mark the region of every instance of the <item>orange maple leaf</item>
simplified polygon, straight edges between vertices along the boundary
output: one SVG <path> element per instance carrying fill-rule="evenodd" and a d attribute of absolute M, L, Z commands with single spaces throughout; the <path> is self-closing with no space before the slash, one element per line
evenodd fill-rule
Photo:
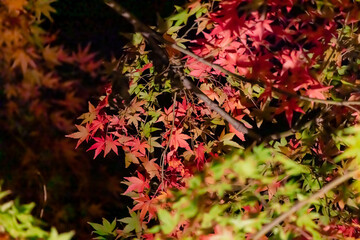
<path fill-rule="evenodd" d="M 90 136 L 89 131 L 89 124 L 85 124 L 87 125 L 85 127 L 80 125 L 76 125 L 75 124 L 76 128 L 80 131 L 64 136 L 67 137 L 75 139 L 79 139 L 78 141 L 75 149 L 78 148 L 78 147 L 85 139 L 87 142 Z"/>

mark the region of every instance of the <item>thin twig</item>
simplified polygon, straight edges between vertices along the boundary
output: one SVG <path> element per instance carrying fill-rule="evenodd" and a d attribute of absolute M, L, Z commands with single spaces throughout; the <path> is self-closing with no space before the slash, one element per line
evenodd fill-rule
<path fill-rule="evenodd" d="M 43 200 L 42 205 L 39 216 L 40 219 L 43 218 L 44 211 L 47 200 L 47 190 L 45 182 L 43 177 L 39 170 L 36 170 L 36 174 L 38 175 L 41 182 L 43 194 Z"/>
<path fill-rule="evenodd" d="M 164 168 L 167 151 L 169 147 L 172 135 L 173 130 L 175 123 L 175 119 L 176 99 L 177 93 L 176 91 L 174 95 L 173 106 L 173 116 L 172 123 L 170 131 L 169 139 L 165 149 L 164 150 L 164 151 L 161 158 L 161 173 L 162 189 L 164 192 Z"/>
<path fill-rule="evenodd" d="M 329 191 L 334 188 L 353 177 L 360 172 L 358 171 L 360 170 L 353 170 L 346 173 L 342 176 L 337 178 L 329 183 L 324 187 L 317 192 L 306 199 L 302 200 L 297 203 L 288 211 L 282 214 L 271 222 L 263 227 L 263 228 L 251 239 L 256 240 L 260 239 L 263 235 L 267 234 L 273 228 L 277 225 L 279 224 L 306 205 L 321 197 Z"/>

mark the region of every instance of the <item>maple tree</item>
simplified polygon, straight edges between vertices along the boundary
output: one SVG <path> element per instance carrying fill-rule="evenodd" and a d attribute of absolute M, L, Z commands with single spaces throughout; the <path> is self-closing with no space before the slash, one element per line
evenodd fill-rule
<path fill-rule="evenodd" d="M 189 1 L 183 6 L 176 6 L 174 14 L 164 19 L 159 16 L 157 27 L 150 27 L 140 21 L 114 0 L 105 0 L 104 4 L 131 24 L 135 32 L 123 35 L 130 39 L 119 57 L 98 60 L 88 45 L 71 52 L 53 42 L 55 37 L 46 33 L 40 27 L 42 17 L 51 20 L 51 0 L 6 0 L 2 4 L 0 19 L 3 23 L 1 43 L 5 50 L 1 52 L 2 68 L 14 71 L 3 71 L 6 122 L 18 119 L 11 129 L 20 135 L 15 137 L 21 145 L 23 135 L 36 136 L 36 131 L 24 134 L 18 126 L 49 126 L 67 132 L 66 137 L 78 140 L 75 147 L 86 146 L 96 160 L 103 158 L 117 158 L 129 171 L 131 175 L 124 177 L 122 193 L 134 202 L 129 208 L 129 216 L 109 221 L 104 218 L 102 224 L 90 223 L 98 239 L 316 239 L 360 238 L 360 231 L 358 223 L 359 191 L 359 92 L 360 5 L 357 1 L 343 0 L 320 1 L 197 0 Z M 102 78 L 101 97 L 88 103 L 88 112 L 79 114 L 90 91 L 72 78 L 76 71 L 82 78 Z M 63 139 L 48 149 L 67 159 L 75 159 L 69 140 Z M 36 156 L 32 147 L 23 146 L 25 150 L 24 164 L 35 160 Z M 79 116 L 75 132 L 71 132 L 74 116 Z M 46 102 L 40 100 L 50 92 L 55 94 Z M 41 143 L 54 142 L 49 134 Z M 76 170 L 75 160 L 68 163 Z"/>
<path fill-rule="evenodd" d="M 128 90 L 126 95 L 109 85 L 95 108 L 96 118 L 86 122 L 86 139 L 97 141 L 88 150 L 95 150 L 95 159 L 103 149 L 105 154 L 118 146 L 125 154 L 125 167 L 134 166 L 138 176 L 126 177 L 128 187 L 124 194 L 134 199 L 134 206 L 130 211 L 130 218 L 121 219 L 116 238 L 162 239 L 166 238 L 183 239 L 321 239 L 339 237 L 358 237 L 357 217 L 354 208 L 358 209 L 357 164 L 355 150 L 360 148 L 356 141 L 345 140 L 358 138 L 357 129 L 347 130 L 341 135 L 338 131 L 357 124 L 359 110 L 357 93 L 359 61 L 358 57 L 360 12 L 358 3 L 350 1 L 250 1 L 234 0 L 212 1 L 191 1 L 183 7 L 177 6 L 175 14 L 165 19 L 160 19 L 156 31 L 143 24 L 115 1 L 107 0 L 104 2 L 131 23 L 135 31 L 130 42 L 124 49 L 124 57 L 112 60 L 122 65 L 115 70 L 124 77 L 117 81 L 128 81 Z M 78 139 L 78 145 L 85 140 L 81 131 L 67 136 Z M 336 187 L 350 179 L 354 181 L 346 183 L 350 190 Z M 138 53 L 129 60 L 126 54 Z M 104 139 L 111 139 L 107 144 Z"/>

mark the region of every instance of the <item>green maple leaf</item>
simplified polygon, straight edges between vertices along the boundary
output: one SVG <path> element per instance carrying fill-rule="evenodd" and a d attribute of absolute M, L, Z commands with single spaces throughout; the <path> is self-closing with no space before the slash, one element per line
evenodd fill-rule
<path fill-rule="evenodd" d="M 126 225 L 123 231 L 126 233 L 128 233 L 134 230 L 135 230 L 136 233 L 140 233 L 142 230 L 144 226 L 142 226 L 139 215 L 139 213 L 136 213 L 132 211 L 129 208 L 130 216 L 132 217 L 129 217 L 123 218 L 118 221 L 122 222 L 127 224 Z"/>
<path fill-rule="evenodd" d="M 96 231 L 92 231 L 98 235 L 103 236 L 111 235 L 116 236 L 116 220 L 115 218 L 111 224 L 108 220 L 107 221 L 104 217 L 103 220 L 102 224 L 92 223 L 88 222 L 95 230 Z"/>

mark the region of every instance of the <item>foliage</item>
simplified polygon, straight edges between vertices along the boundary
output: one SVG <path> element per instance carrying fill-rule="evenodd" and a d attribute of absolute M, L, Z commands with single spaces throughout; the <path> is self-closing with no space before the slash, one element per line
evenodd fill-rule
<path fill-rule="evenodd" d="M 6 201 L 3 201 L 8 198 L 10 191 L 3 191 L 0 187 L 0 234 L 3 239 L 21 239 L 35 239 L 58 240 L 70 240 L 74 234 L 74 232 L 71 232 L 59 234 L 56 229 L 52 227 L 50 231 L 46 231 L 39 220 L 35 218 L 31 215 L 31 212 L 34 207 L 34 203 L 26 204 L 20 204 L 18 199 Z"/>
<path fill-rule="evenodd" d="M 1 145 L 0 174 L 5 186 L 26 201 L 33 201 L 38 203 L 33 212 L 38 215 L 41 207 L 45 208 L 43 219 L 61 231 L 87 226 L 86 222 L 100 216 L 104 213 L 103 206 L 93 199 L 102 194 L 102 199 L 110 199 L 108 203 L 115 205 L 118 201 L 112 198 L 120 189 L 119 184 L 111 184 L 107 187 L 101 183 L 91 179 L 93 167 L 87 161 L 91 161 L 82 151 L 75 152 L 71 140 L 63 138 L 65 134 L 74 129 L 73 122 L 79 113 L 86 109 L 86 100 L 98 92 L 97 86 L 103 84 L 99 56 L 94 53 L 91 45 L 80 45 L 73 50 L 65 47 L 52 27 L 52 20 L 55 13 L 54 0 L 5 0 L 0 2 L 0 77 L 1 81 L 0 100 L 1 110 L 0 114 L 1 132 L 0 137 Z M 43 186 L 46 186 L 48 199 L 44 199 Z M 105 168 L 96 175 L 100 178 L 104 177 Z M 88 239 L 88 229 L 82 229 L 82 234 L 86 233 Z M 108 181 L 120 182 L 114 177 Z M 81 231 L 77 231 L 77 237 L 81 236 Z M 88 200 L 84 202 L 85 196 Z"/>
<path fill-rule="evenodd" d="M 358 54 L 358 31 L 359 5 L 353 2 L 291 1 L 193 1 L 184 7 L 177 7 L 174 15 L 159 21 L 159 31 L 164 39 L 184 47 L 188 45 L 195 54 L 224 68 L 202 62 L 190 56 L 182 58 L 178 49 L 165 48 L 171 67 L 158 60 L 161 56 L 149 37 L 145 39 L 138 33 L 134 34 L 131 42 L 125 49 L 125 56 L 118 61 L 123 65 L 118 68 L 118 81 L 128 81 L 130 86 L 123 85 L 121 93 L 114 83 L 106 88 L 106 93 L 95 107 L 89 103 L 89 112 L 79 117 L 84 121 L 76 127 L 80 131 L 67 136 L 78 140 L 78 145 L 85 141 L 93 141 L 89 150 L 95 150 L 94 159 L 104 152 L 104 157 L 112 151 L 117 155 L 119 146 L 123 151 L 125 167 L 134 166 L 135 174 L 123 181 L 128 187 L 124 194 L 134 199 L 134 206 L 130 211 L 131 216 L 120 221 L 121 230 L 117 230 L 118 238 L 136 237 L 143 239 L 163 238 L 238 239 L 249 238 L 265 224 L 290 209 L 296 203 L 320 190 L 325 184 L 353 167 L 354 163 L 349 156 L 358 150 L 358 145 L 352 145 L 339 157 L 345 145 L 335 137 L 334 132 L 357 122 L 358 109 L 339 106 L 339 99 L 357 100 L 356 81 L 359 67 Z M 345 187 L 338 187 L 299 211 L 273 230 L 269 238 L 276 239 L 310 238 L 319 239 L 343 236 L 356 237 L 359 231 L 356 226 L 357 190 L 347 191 Z M 249 129 L 253 129 L 264 140 L 261 146 L 245 148 L 251 141 L 251 135 L 247 138 L 245 134 L 226 122 L 218 111 L 210 111 L 208 102 L 195 99 L 193 93 L 199 97 L 199 91 L 184 87 L 178 75 L 184 75 L 189 79 L 198 80 L 196 86 L 216 104 Z M 281 133 L 285 122 L 291 129 Z M 238 78 L 225 70 L 242 75 Z M 214 163 L 204 168 L 206 162 Z M 172 66 L 178 66 L 178 70 L 172 70 Z M 347 183 L 354 187 L 357 182 Z"/>
<path fill-rule="evenodd" d="M 90 142 L 95 158 L 112 154 L 120 155 L 125 167 L 133 169 L 134 174 L 122 181 L 128 188 L 123 194 L 133 199 L 134 205 L 129 211 L 130 216 L 119 220 L 118 227 L 104 219 L 102 225 L 91 223 L 99 239 L 111 236 L 124 239 L 135 237 L 139 239 L 170 238 L 199 239 L 249 239 L 266 224 L 293 208 L 294 204 L 313 195 L 350 170 L 357 169 L 358 131 L 346 130 L 339 136 L 334 133 L 358 123 L 359 115 L 358 104 L 359 38 L 360 3 L 349 1 L 242 1 L 238 0 L 206 1 L 194 0 L 182 7 L 177 7 L 174 15 L 158 21 L 157 35 L 129 14 L 122 15 L 135 25 L 136 34 L 125 34 L 130 40 L 121 58 L 104 63 L 105 73 L 112 82 L 105 87 L 104 95 L 96 102 L 89 103 L 89 111 L 80 116 L 81 122 L 77 127 L 78 131 L 67 136 L 78 140 L 76 147 L 85 142 Z M 352 180 L 327 192 L 274 228 L 263 239 L 330 239 L 342 237 L 359 237 L 357 214 L 359 208 L 357 182 Z M 106 0 L 107 4 L 121 14 L 125 11 L 112 0 Z M 23 64 L 13 61 L 22 70 L 32 67 L 32 63 Z M 198 57 L 187 53 L 184 49 L 176 48 L 174 44 L 191 49 Z M 233 119 L 242 129 L 225 120 Z"/>

